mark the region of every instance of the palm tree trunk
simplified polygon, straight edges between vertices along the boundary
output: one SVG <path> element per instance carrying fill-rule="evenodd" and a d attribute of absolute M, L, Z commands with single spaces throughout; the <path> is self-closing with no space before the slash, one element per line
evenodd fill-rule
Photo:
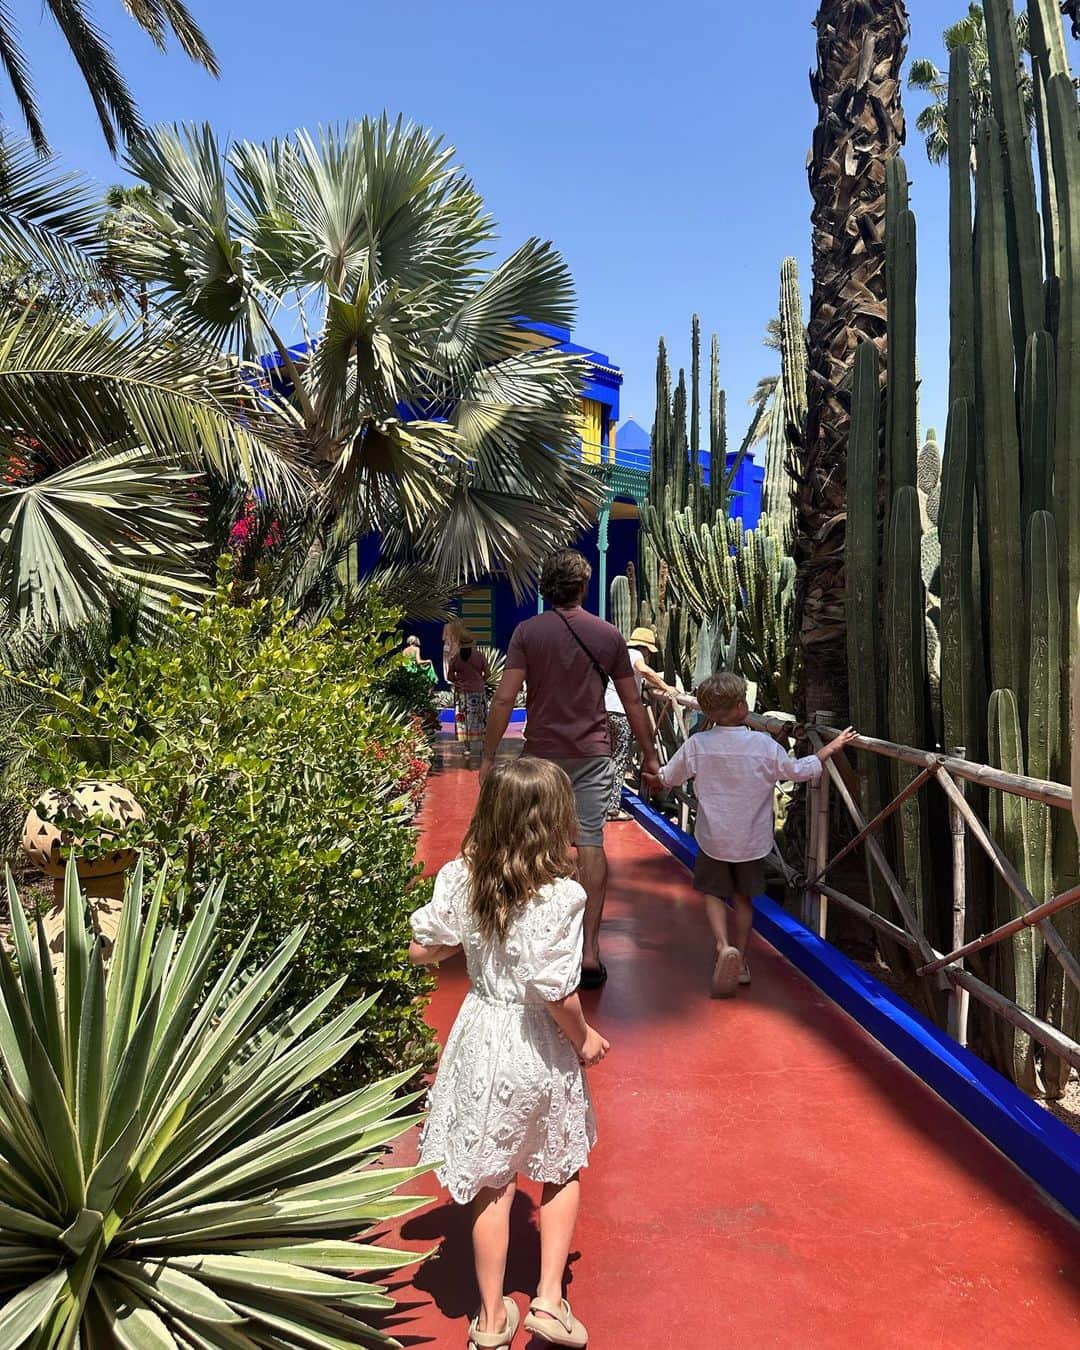
<path fill-rule="evenodd" d="M 846 465 L 852 372 L 856 347 L 863 337 L 884 345 L 886 326 L 885 255 L 885 162 L 896 154 L 905 137 L 900 74 L 909 28 L 905 0 L 821 0 L 816 21 L 818 66 L 810 81 L 819 112 L 809 164 L 809 181 L 813 202 L 813 281 L 808 332 L 809 366 L 806 432 L 799 453 L 800 479 L 797 496 L 797 618 L 803 668 L 798 704 L 802 716 L 827 709 L 842 717 L 848 707 L 845 632 L 845 562 Z"/>

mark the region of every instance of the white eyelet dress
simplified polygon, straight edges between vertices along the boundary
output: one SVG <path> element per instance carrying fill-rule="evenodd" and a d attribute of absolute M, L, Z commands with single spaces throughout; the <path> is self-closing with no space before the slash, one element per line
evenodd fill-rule
<path fill-rule="evenodd" d="M 411 916 L 415 940 L 426 945 L 463 945 L 472 984 L 449 1035 L 428 1100 L 428 1116 L 421 1138 L 421 1164 L 433 1166 L 440 1181 L 459 1204 L 469 1201 L 483 1188 L 501 1188 L 520 1173 L 537 1182 L 563 1183 L 585 1166 L 596 1137 L 595 1119 L 584 1073 L 574 1049 L 544 1006 L 576 991 L 580 978 L 585 891 L 570 878 L 545 886 L 511 922 L 504 943 L 482 937 L 470 908 L 467 865 L 459 858 L 440 869 L 431 902 Z"/>

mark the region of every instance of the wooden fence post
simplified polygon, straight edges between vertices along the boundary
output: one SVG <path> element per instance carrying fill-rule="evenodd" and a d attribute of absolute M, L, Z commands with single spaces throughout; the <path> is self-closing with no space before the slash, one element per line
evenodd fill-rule
<path fill-rule="evenodd" d="M 817 853 L 816 846 L 816 839 L 818 828 L 817 798 L 820 784 L 812 781 L 808 786 L 806 801 L 806 831 L 804 873 L 805 878 L 801 898 L 801 921 L 806 928 L 816 931 L 818 916 L 815 901 L 819 895 L 812 887 L 809 880 L 814 872 Z"/>
<path fill-rule="evenodd" d="M 810 783 L 807 800 L 807 847 L 806 870 L 807 877 L 820 876 L 824 871 L 829 857 L 830 809 L 830 779 L 824 772 L 816 782 Z M 815 886 L 808 884 L 803 892 L 802 921 L 805 926 L 822 938 L 826 936 L 828 912 L 828 898 Z M 831 712 L 821 711 L 814 715 L 813 722 L 829 722 L 833 716 Z"/>
<path fill-rule="evenodd" d="M 952 874 L 953 888 L 952 923 L 953 949 L 961 947 L 966 941 L 966 823 L 959 808 L 950 798 L 949 805 L 950 830 L 952 842 Z M 968 1041 L 968 1022 L 970 995 L 967 989 L 951 983 L 948 998 L 948 1033 L 964 1047 Z M 965 746 L 950 749 L 950 756 L 965 758 Z M 966 789 L 961 779 L 957 785 L 962 794 Z M 963 966 L 962 958 L 957 964 Z"/>

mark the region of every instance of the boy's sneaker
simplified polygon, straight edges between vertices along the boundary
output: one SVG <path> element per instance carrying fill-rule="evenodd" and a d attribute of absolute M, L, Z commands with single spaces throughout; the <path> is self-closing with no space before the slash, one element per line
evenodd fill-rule
<path fill-rule="evenodd" d="M 749 986 L 751 983 L 751 976 L 749 963 L 744 961 L 737 983 L 741 986 Z"/>
<path fill-rule="evenodd" d="M 734 994 L 739 979 L 742 962 L 737 948 L 729 946 L 719 951 L 712 975 L 710 986 L 710 990 L 712 998 L 727 998 Z"/>

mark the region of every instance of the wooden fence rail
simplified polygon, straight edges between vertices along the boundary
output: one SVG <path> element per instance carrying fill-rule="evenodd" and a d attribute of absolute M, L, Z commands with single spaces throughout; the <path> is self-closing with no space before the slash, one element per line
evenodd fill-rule
<path fill-rule="evenodd" d="M 800 893 L 803 923 L 822 938 L 826 936 L 829 903 L 834 903 L 913 955 L 917 974 L 948 995 L 948 1031 L 960 1044 L 967 1045 L 969 1004 L 972 997 L 1080 1071 L 1080 1043 L 973 974 L 964 966 L 964 957 L 999 943 L 1028 927 L 1037 927 L 1070 983 L 1080 990 L 1080 963 L 1052 922 L 1052 916 L 1080 903 L 1080 885 L 1044 900 L 1033 896 L 1002 848 L 966 798 L 967 784 L 1014 795 L 1060 810 L 1071 811 L 1073 791 L 1064 785 L 1014 774 L 968 760 L 960 747 L 948 754 L 940 754 L 858 734 L 851 745 L 879 757 L 900 761 L 920 769 L 916 776 L 867 821 L 848 783 L 858 781 L 846 754 L 827 760 L 822 778 L 808 787 L 805 865 L 800 873 L 773 852 L 789 884 Z M 934 949 L 877 836 L 884 823 L 934 781 L 947 797 L 951 843 L 952 909 L 952 950 L 946 954 Z M 973 941 L 965 941 L 967 851 L 972 838 L 1024 912 Z M 837 866 L 861 847 L 882 882 L 902 922 L 897 923 L 837 887 L 832 878 Z M 749 725 L 787 741 L 806 740 L 817 750 L 837 731 L 826 712 L 805 728 L 786 715 L 750 715 Z M 660 760 L 689 735 L 685 712 L 676 702 L 653 703 Z M 829 856 L 831 796 L 834 791 L 857 833 Z M 695 808 L 692 791 L 675 790 L 681 828 L 691 829 Z"/>

